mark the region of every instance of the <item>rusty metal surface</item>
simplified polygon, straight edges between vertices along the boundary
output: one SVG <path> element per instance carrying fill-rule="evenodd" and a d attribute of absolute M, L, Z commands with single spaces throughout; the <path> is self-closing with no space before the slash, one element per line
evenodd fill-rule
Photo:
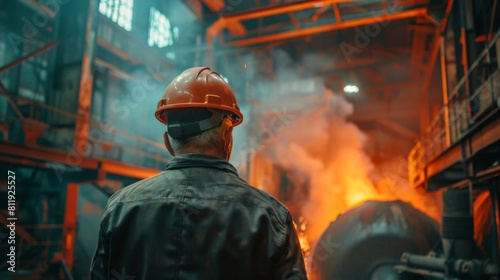
<path fill-rule="evenodd" d="M 90 125 L 90 118 L 94 76 L 93 72 L 96 42 L 98 11 L 98 0 L 92 0 L 88 2 L 87 9 L 86 25 L 84 45 L 81 69 L 78 103 L 77 112 L 77 117 L 75 130 L 74 147 L 76 151 L 87 151 L 87 146 L 88 136 Z"/>

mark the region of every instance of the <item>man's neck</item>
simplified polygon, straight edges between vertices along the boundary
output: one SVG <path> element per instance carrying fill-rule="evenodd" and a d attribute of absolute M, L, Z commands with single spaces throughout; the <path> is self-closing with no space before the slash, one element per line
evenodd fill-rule
<path fill-rule="evenodd" d="M 218 157 L 224 159 L 226 158 L 219 152 L 215 149 L 211 149 L 205 150 L 194 148 L 185 148 L 176 152 L 176 155 L 187 154 L 202 154 L 208 156 Z"/>

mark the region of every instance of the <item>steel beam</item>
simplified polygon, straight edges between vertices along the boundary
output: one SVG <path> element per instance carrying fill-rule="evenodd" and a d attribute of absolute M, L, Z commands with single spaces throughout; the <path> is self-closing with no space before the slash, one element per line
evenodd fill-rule
<path fill-rule="evenodd" d="M 105 173 L 114 174 L 132 178 L 136 178 L 143 179 L 158 174 L 161 170 L 130 165 L 123 163 L 111 161 L 112 160 L 86 158 L 82 155 L 72 153 L 68 153 L 54 149 L 39 147 L 28 147 L 6 142 L 0 141 L 0 162 L 6 162 L 18 164 L 28 164 L 34 166 L 45 168 L 50 168 L 48 162 L 55 162 L 60 164 L 94 170 L 98 170 Z"/>
<path fill-rule="evenodd" d="M 267 6 L 240 13 L 236 13 L 223 17 L 221 17 L 208 27 L 206 33 L 206 39 L 207 45 L 211 46 L 212 44 L 213 37 L 220 33 L 226 27 L 244 20 L 256 19 L 276 15 L 316 8 L 320 8 L 324 6 L 339 3 L 351 3 L 356 1 L 354 0 L 308 0 L 306 1 L 297 2 L 271 7 Z"/>
<path fill-rule="evenodd" d="M 13 67 L 14 67 L 31 58 L 39 55 L 51 49 L 59 43 L 56 41 L 48 44 L 24 56 L 1 67 L 0 68 L 0 73 L 1 73 Z"/>
<path fill-rule="evenodd" d="M 222 11 L 225 7 L 225 0 L 202 0 L 209 8 L 210 10 L 214 12 L 218 12 Z"/>
<path fill-rule="evenodd" d="M 441 74 L 442 86 L 443 108 L 443 112 L 445 131 L 445 139 L 446 143 L 445 144 L 448 148 L 451 144 L 451 137 L 449 120 L 450 120 L 449 116 L 448 99 L 448 85 L 447 76 L 445 47 L 443 43 L 445 37 L 441 36 L 440 41 L 441 39 L 440 58 Z"/>
<path fill-rule="evenodd" d="M 139 79 L 132 74 L 123 70 L 104 60 L 99 58 L 96 58 L 95 61 L 96 64 L 108 69 L 114 72 L 125 79 L 127 79 L 131 80 L 135 82 L 140 82 L 140 79 Z"/>
<path fill-rule="evenodd" d="M 25 118 L 24 116 L 17 106 L 15 102 L 12 94 L 6 89 L 1 80 L 0 81 L 0 94 L 4 95 L 7 101 L 11 106 L 11 107 L 14 111 L 19 119 L 23 120 Z"/>
<path fill-rule="evenodd" d="M 292 23 L 296 29 L 300 29 L 300 24 L 296 17 L 295 16 L 292 12 L 289 12 L 288 15 L 289 16 Z"/>
<path fill-rule="evenodd" d="M 309 9 L 320 8 L 326 5 L 329 5 L 341 3 L 355 3 L 355 0 L 312 0 L 314 1 L 309 0 L 305 1 L 295 2 L 272 7 L 268 6 L 240 13 L 234 13 L 223 18 L 229 21 L 240 21 L 259 18 L 265 17 L 297 11 L 301 11 Z"/>
<path fill-rule="evenodd" d="M 3 163 L 15 164 L 17 165 L 34 167 L 47 169 L 50 167 L 45 163 L 40 163 L 36 161 L 17 157 L 7 156 L 0 155 L 0 162 Z"/>
<path fill-rule="evenodd" d="M 153 169 L 134 166 L 121 163 L 115 163 L 111 161 L 102 162 L 100 169 L 100 172 L 109 173 L 123 176 L 127 177 L 143 179 L 156 175 L 162 171 Z"/>
<path fill-rule="evenodd" d="M 500 111 L 496 110 L 483 120 L 484 126 L 482 127 L 478 127 L 482 124 L 479 123 L 472 129 L 465 134 L 461 141 L 456 143 L 429 161 L 425 171 L 430 179 L 437 175 L 446 173 L 448 168 L 455 165 L 460 164 L 463 159 L 461 148 L 461 145 L 470 144 L 471 150 L 469 154 L 476 155 L 485 148 L 492 147 L 497 143 L 500 138 L 500 130 L 497 129 L 500 125 L 500 118 L 497 117 Z M 436 188 L 444 187 L 440 185 Z M 473 158 L 473 161 L 478 160 Z M 466 179 L 465 177 L 461 179 Z"/>
<path fill-rule="evenodd" d="M 342 22 L 341 14 L 337 4 L 334 4 L 333 6 L 335 17 L 337 21 L 338 22 Z"/>
<path fill-rule="evenodd" d="M 422 16 L 427 15 L 427 9 L 423 8 L 411 10 L 396 13 L 370 17 L 347 21 L 337 22 L 331 24 L 295 30 L 252 38 L 239 40 L 225 43 L 225 46 L 236 46 L 240 47 L 255 44 L 257 44 L 303 36 L 343 29 L 359 26 L 383 22 L 386 21 L 391 21 Z"/>
<path fill-rule="evenodd" d="M 111 52 L 120 58 L 129 62 L 135 65 L 137 65 L 140 63 L 139 60 L 124 52 L 112 45 L 110 43 L 99 37 L 98 39 L 97 37 L 97 42 L 99 46 L 104 48 Z"/>
<path fill-rule="evenodd" d="M 45 13 L 52 19 L 53 19 L 56 14 L 56 12 L 45 5 L 35 0 L 21 0 L 21 2 L 30 7 L 36 9 L 37 13 L 39 10 Z"/>
<path fill-rule="evenodd" d="M 312 21 L 316 21 L 330 6 L 329 4 L 325 5 L 324 5 L 315 12 L 311 18 Z M 336 4 L 334 6 L 334 10 L 335 8 L 336 6 L 338 10 L 338 8 Z M 338 22 L 338 19 L 337 20 Z"/>
<path fill-rule="evenodd" d="M 0 141 L 0 154 L 4 154 L 18 157 L 19 158 L 27 158 L 39 160 L 47 162 L 56 162 L 61 163 L 66 165 L 77 166 L 82 168 L 93 169 L 97 169 L 98 165 L 96 159 L 91 159 L 85 158 L 81 155 L 61 151 L 49 148 L 39 147 L 28 147 L 21 145 Z"/>

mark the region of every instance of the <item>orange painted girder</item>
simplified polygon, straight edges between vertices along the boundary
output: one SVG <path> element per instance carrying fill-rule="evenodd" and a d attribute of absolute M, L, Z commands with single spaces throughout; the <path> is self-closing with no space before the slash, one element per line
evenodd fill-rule
<path fill-rule="evenodd" d="M 422 8 L 395 13 L 377 16 L 347 21 L 326 25 L 307 28 L 289 31 L 276 34 L 267 35 L 225 43 L 226 46 L 236 46 L 240 47 L 248 45 L 263 43 L 280 40 L 326 32 L 336 30 L 371 24 L 379 24 L 380 22 L 384 22 L 416 17 L 427 15 L 427 9 Z"/>

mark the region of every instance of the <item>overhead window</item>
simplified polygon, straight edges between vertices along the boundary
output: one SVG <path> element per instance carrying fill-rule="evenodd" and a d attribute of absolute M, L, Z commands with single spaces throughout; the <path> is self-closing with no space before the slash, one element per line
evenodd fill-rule
<path fill-rule="evenodd" d="M 100 0 L 99 8 L 99 12 L 109 18 L 118 25 L 125 29 L 125 30 L 130 31 L 132 27 L 132 23 L 133 9 L 134 0 Z"/>
<path fill-rule="evenodd" d="M 153 7 L 150 10 L 150 25 L 148 43 L 149 46 L 156 46 L 161 48 L 173 45 L 174 39 L 178 38 L 179 31 L 178 27 L 173 27 L 169 19 L 159 11 Z"/>

